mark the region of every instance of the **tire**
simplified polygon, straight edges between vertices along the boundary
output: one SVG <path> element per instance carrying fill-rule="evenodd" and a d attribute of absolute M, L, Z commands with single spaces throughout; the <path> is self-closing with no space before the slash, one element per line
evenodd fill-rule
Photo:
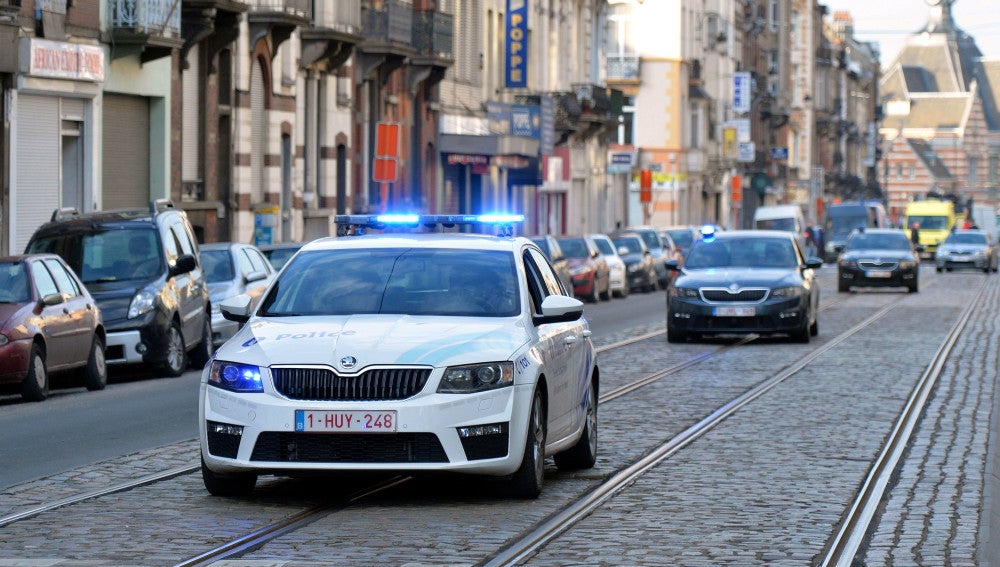
<path fill-rule="evenodd" d="M 540 495 L 544 477 L 544 451 L 546 435 L 546 424 L 541 394 L 536 390 L 533 396 L 530 416 L 526 433 L 526 440 L 521 463 L 518 469 L 511 477 L 509 488 L 512 496 L 524 499 L 535 499 Z"/>
<path fill-rule="evenodd" d="M 631 290 L 629 285 L 627 281 L 621 291 L 617 292 L 617 295 L 622 298 L 626 298 L 628 297 Z"/>
<path fill-rule="evenodd" d="M 944 270 L 940 267 L 937 267 L 936 270 L 937 273 L 940 273 Z"/>
<path fill-rule="evenodd" d="M 800 343 L 808 343 L 811 338 L 810 330 L 809 315 L 807 314 L 801 326 L 791 332 L 791 337 L 793 341 Z"/>
<path fill-rule="evenodd" d="M 602 301 L 606 301 L 610 300 L 612 295 L 610 287 L 610 280 L 606 278 L 606 284 L 605 291 L 599 294 Z"/>
<path fill-rule="evenodd" d="M 842 292 L 842 293 L 851 291 L 850 290 L 850 285 L 845 281 L 839 281 L 838 284 L 838 292 Z"/>
<path fill-rule="evenodd" d="M 26 401 L 42 401 L 46 399 L 49 391 L 49 379 L 43 353 L 43 349 L 37 344 L 33 344 L 30 351 L 29 358 L 29 364 L 27 374 L 21 385 L 21 396 Z"/>
<path fill-rule="evenodd" d="M 919 286 L 918 279 L 914 277 L 914 280 L 909 284 L 908 289 L 908 293 L 914 293 L 918 292 Z"/>
<path fill-rule="evenodd" d="M 562 471 L 572 471 L 592 468 L 596 462 L 598 437 L 597 406 L 596 390 L 592 381 L 588 393 L 588 401 L 586 411 L 584 427 L 579 440 L 573 447 L 554 456 L 555 465 Z"/>
<path fill-rule="evenodd" d="M 107 369 L 105 357 L 105 347 L 101 338 L 95 335 L 93 339 L 90 353 L 87 364 L 84 368 L 83 373 L 83 384 L 88 390 L 93 391 L 103 390 L 107 384 Z"/>
<path fill-rule="evenodd" d="M 185 370 L 187 366 L 187 355 L 182 333 L 179 324 L 174 320 L 167 332 L 167 350 L 166 357 L 162 364 L 161 368 L 168 376 L 175 377 L 180 376 Z"/>
<path fill-rule="evenodd" d="M 668 327 L 667 330 L 667 339 L 668 343 L 681 343 L 686 342 L 687 336 L 684 332 L 676 331 Z"/>
<path fill-rule="evenodd" d="M 209 493 L 214 496 L 230 497 L 239 496 L 247 496 L 253 492 L 257 479 L 257 475 L 252 473 L 226 474 L 221 474 L 211 471 L 206 465 L 202 456 L 201 463 L 201 471 L 204 484 Z"/>
<path fill-rule="evenodd" d="M 191 365 L 199 369 L 203 368 L 211 358 L 214 352 L 214 346 L 210 315 L 210 310 L 206 310 L 204 318 L 202 337 L 199 343 L 193 350 L 190 356 Z"/>
<path fill-rule="evenodd" d="M 809 332 L 812 337 L 818 336 L 818 316 L 817 319 L 813 321 L 809 328 Z"/>
<path fill-rule="evenodd" d="M 591 290 L 590 294 L 586 298 L 588 302 L 596 304 L 600 302 L 600 298 L 599 293 L 597 287 L 597 280 L 596 275 L 592 283 Z"/>

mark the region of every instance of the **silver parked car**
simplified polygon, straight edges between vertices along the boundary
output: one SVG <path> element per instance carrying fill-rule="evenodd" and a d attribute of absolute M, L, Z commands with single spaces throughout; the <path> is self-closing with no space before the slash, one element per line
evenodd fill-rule
<path fill-rule="evenodd" d="M 985 231 L 976 229 L 954 231 L 940 244 L 935 254 L 936 272 L 949 271 L 956 269 L 972 269 L 981 270 L 985 273 L 998 272 L 998 246 L 991 234 Z"/>
<path fill-rule="evenodd" d="M 200 248 L 200 257 L 207 282 L 212 306 L 212 320 L 213 342 L 217 347 L 234 335 L 239 328 L 238 324 L 223 317 L 219 307 L 222 300 L 241 294 L 249 295 L 255 304 L 276 273 L 274 268 L 257 247 L 250 244 L 227 242 L 203 244 Z"/>

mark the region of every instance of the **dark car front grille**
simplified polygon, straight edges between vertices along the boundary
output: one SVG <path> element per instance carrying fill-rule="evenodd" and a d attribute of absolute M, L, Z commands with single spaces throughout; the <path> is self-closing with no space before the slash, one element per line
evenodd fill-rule
<path fill-rule="evenodd" d="M 891 271 L 896 269 L 899 263 L 895 261 L 883 261 L 863 260 L 858 260 L 859 269 L 868 270 Z"/>
<path fill-rule="evenodd" d="M 741 289 L 734 292 L 725 288 L 702 288 L 701 293 L 704 300 L 710 302 L 754 302 L 763 301 L 766 297 L 769 290 L 765 288 L 753 288 Z"/>
<path fill-rule="evenodd" d="M 275 389 L 281 394 L 289 398 L 298 400 L 351 401 L 402 400 L 413 396 L 421 391 L 430 376 L 431 370 L 422 368 L 403 368 L 373 369 L 356 376 L 341 376 L 329 369 L 321 368 L 272 368 Z"/>
<path fill-rule="evenodd" d="M 250 461 L 322 463 L 447 463 L 448 458 L 437 436 L 432 433 L 405 433 L 381 434 L 262 432 L 258 437 Z"/>

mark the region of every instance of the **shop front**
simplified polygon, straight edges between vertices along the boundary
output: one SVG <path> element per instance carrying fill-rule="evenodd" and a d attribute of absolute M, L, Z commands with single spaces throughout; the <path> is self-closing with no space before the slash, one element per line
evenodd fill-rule
<path fill-rule="evenodd" d="M 71 207 L 81 211 L 101 208 L 95 193 L 98 183 L 95 142 L 96 136 L 95 125 L 99 121 L 101 84 L 105 78 L 105 52 L 100 46 L 22 37 L 19 43 L 19 68 L 7 100 L 10 116 L 10 215 L 6 232 L 10 254 L 21 251 L 36 228 L 50 219 L 55 209 Z"/>

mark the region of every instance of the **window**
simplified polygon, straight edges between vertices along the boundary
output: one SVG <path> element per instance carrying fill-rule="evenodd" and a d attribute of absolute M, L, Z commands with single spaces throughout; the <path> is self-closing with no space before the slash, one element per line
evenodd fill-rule
<path fill-rule="evenodd" d="M 769 0 L 769 25 L 772 32 L 778 31 L 780 24 L 780 12 L 778 0 Z"/>
<path fill-rule="evenodd" d="M 40 297 L 44 298 L 49 295 L 59 293 L 55 282 L 43 264 L 39 262 L 31 263 L 31 272 L 37 288 Z"/>
<path fill-rule="evenodd" d="M 54 260 L 45 260 L 45 264 L 54 278 L 62 295 L 68 299 L 80 295 L 80 290 L 73 279 L 58 261 Z"/>
<path fill-rule="evenodd" d="M 910 164 L 909 167 L 909 179 L 914 180 L 912 179 L 916 179 L 916 165 L 914 164 Z"/>
<path fill-rule="evenodd" d="M 898 179 L 902 179 L 903 175 L 903 165 L 901 164 L 897 164 L 896 169 L 896 178 Z"/>
<path fill-rule="evenodd" d="M 988 157 L 988 178 L 991 183 L 997 183 L 1000 179 L 1000 155 L 993 154 Z"/>
<path fill-rule="evenodd" d="M 970 156 L 968 160 L 968 165 L 969 169 L 968 174 L 968 183 L 974 183 L 978 181 L 978 156 Z"/>

